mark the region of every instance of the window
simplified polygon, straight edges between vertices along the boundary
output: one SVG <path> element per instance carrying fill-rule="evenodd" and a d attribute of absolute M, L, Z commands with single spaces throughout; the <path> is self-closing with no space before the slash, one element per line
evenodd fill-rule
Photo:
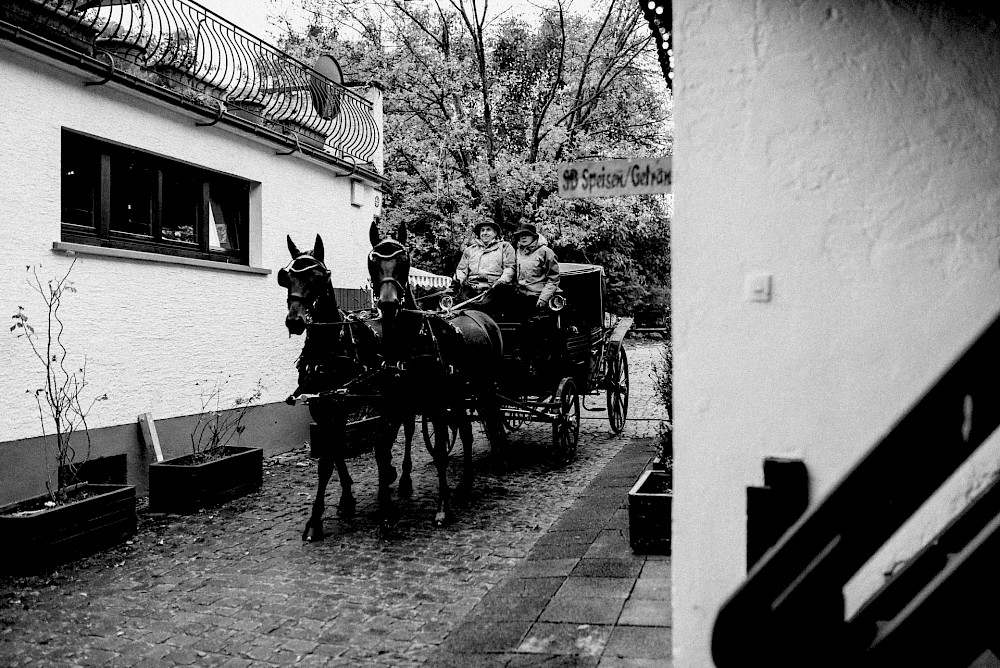
<path fill-rule="evenodd" d="M 62 241 L 235 263 L 248 264 L 248 223 L 251 182 L 64 130 L 62 136 L 61 196 Z"/>

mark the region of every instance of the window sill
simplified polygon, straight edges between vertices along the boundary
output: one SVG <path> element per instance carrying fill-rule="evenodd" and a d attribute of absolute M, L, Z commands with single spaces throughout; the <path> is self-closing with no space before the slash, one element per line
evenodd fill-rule
<path fill-rule="evenodd" d="M 112 248 L 75 243 L 59 242 L 53 242 L 53 250 L 71 255 L 91 255 L 154 262 L 167 264 L 192 266 L 201 268 L 269 276 L 271 270 L 265 268 L 236 264 L 146 252 Z"/>

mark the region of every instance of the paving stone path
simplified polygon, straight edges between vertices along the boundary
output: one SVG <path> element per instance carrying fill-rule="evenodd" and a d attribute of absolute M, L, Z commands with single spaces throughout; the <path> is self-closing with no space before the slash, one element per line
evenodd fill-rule
<path fill-rule="evenodd" d="M 310 545 L 300 540 L 315 486 L 316 469 L 305 447 L 265 461 L 265 484 L 259 493 L 187 517 L 141 514 L 138 534 L 125 545 L 34 578 L 0 577 L 0 666 L 394 666 L 432 665 L 455 647 L 443 644 L 452 632 L 469 633 L 466 618 L 479 619 L 485 595 L 509 579 L 537 545 L 542 554 L 546 534 L 627 443 L 656 437 L 664 411 L 656 402 L 652 373 L 661 356 L 657 343 L 627 341 L 631 378 L 630 418 L 623 435 L 613 436 L 603 413 L 584 412 L 577 456 L 570 464 L 556 464 L 551 456 L 549 427 L 527 424 L 512 439 L 514 470 L 499 476 L 487 467 L 488 447 L 478 428 L 475 451 L 476 483 L 470 495 L 456 504 L 457 521 L 442 529 L 432 527 L 437 477 L 423 445 L 414 448 L 414 492 L 412 500 L 398 500 L 401 518 L 395 537 L 380 539 L 375 520 L 376 474 L 371 454 L 350 460 L 359 515 L 350 521 L 336 519 L 337 484 L 329 490 L 325 542 Z M 453 453 L 451 481 L 458 481 L 462 464 Z M 590 397 L 588 403 L 603 407 L 603 397 Z"/>

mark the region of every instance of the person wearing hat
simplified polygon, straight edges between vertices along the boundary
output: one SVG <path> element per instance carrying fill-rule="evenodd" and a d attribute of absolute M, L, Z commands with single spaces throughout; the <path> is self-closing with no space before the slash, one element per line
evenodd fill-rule
<path fill-rule="evenodd" d="M 515 269 L 515 252 L 511 244 L 499 238 L 499 228 L 493 221 L 486 220 L 477 223 L 473 229 L 477 239 L 464 250 L 453 279 L 452 287 L 461 302 L 485 293 L 481 300 L 466 305 L 470 308 L 478 309 L 496 318 L 503 306 L 514 283 Z"/>
<path fill-rule="evenodd" d="M 559 266 L 555 253 L 548 247 L 544 238 L 540 237 L 534 224 L 524 223 L 514 232 L 513 237 L 517 244 L 516 259 L 516 291 L 519 310 L 522 314 L 530 314 L 534 311 L 543 311 L 559 286 Z"/>
<path fill-rule="evenodd" d="M 545 239 L 539 235 L 534 224 L 522 223 L 512 236 L 516 243 L 516 283 L 513 310 L 524 325 L 522 335 L 526 341 L 535 341 L 526 349 L 526 357 L 533 374 L 544 369 L 545 359 L 559 356 L 558 337 L 556 333 L 555 317 L 548 307 L 548 302 L 557 291 L 560 281 L 559 266 L 555 253 L 548 247 Z"/>

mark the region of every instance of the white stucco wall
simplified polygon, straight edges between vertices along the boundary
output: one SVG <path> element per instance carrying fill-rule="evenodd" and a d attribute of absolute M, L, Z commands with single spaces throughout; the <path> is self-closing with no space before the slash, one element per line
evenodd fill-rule
<path fill-rule="evenodd" d="M 41 263 L 43 279 L 62 275 L 72 259 L 51 250 L 60 237 L 60 130 L 65 127 L 260 183 L 252 194 L 251 219 L 258 232 L 250 263 L 276 271 L 289 260 L 285 237 L 289 233 L 302 250 L 311 248 L 317 232 L 323 237 L 335 287 L 356 288 L 368 283 L 365 262 L 374 198 L 372 184 L 360 184 L 352 206 L 350 179 L 334 177 L 338 171 L 296 155 L 276 156 L 276 147 L 258 143 L 223 126 L 195 127 L 195 119 L 111 85 L 84 87 L 91 76 L 66 72 L 0 45 L 0 86 L 6 101 L 0 116 L 0 144 L 5 150 L 0 165 L 0 231 L 0 305 L 6 318 L 21 304 L 36 321 L 44 315 L 42 302 L 26 285 L 25 266 Z M 302 347 L 302 337 L 290 339 L 284 327 L 285 291 L 276 284 L 275 273 L 263 276 L 202 268 L 80 255 L 72 276 L 78 291 L 65 300 L 66 340 L 71 351 L 87 355 L 88 382 L 95 395 L 106 392 L 109 400 L 95 405 L 89 419 L 90 427 L 135 423 L 137 414 L 151 410 L 157 419 L 202 411 L 197 380 L 232 373 L 231 391 L 244 392 L 260 379 L 265 387 L 264 402 L 281 401 L 295 385 L 294 361 Z M 37 388 L 39 365 L 24 343 L 5 331 L 0 368 L 1 442 L 39 434 L 37 410 L 25 390 Z"/>
<path fill-rule="evenodd" d="M 738 0 L 678 0 L 674 2 L 675 52 L 675 213 L 672 231 L 674 363 L 675 487 L 673 539 L 674 666 L 712 666 L 708 645 L 718 606 L 745 576 L 746 486 L 762 484 L 761 460 L 766 456 L 801 457 L 810 470 L 813 500 L 824 493 L 900 416 L 1000 308 L 1000 161 L 1000 40 L 988 22 L 958 15 L 933 3 L 902 8 L 891 2 L 749 3 Z M 772 275 L 772 299 L 765 303 L 745 300 L 745 279 L 756 274 Z"/>

